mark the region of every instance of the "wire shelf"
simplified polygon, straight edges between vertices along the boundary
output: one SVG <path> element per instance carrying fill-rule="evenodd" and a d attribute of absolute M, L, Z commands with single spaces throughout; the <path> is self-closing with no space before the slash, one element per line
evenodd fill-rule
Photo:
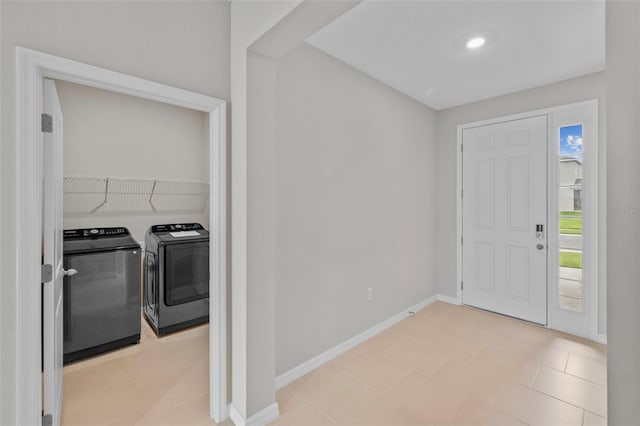
<path fill-rule="evenodd" d="M 110 177 L 64 176 L 64 213 L 80 215 L 87 214 L 107 215 L 121 213 L 140 214 L 197 213 L 202 213 L 206 210 L 209 198 L 209 184 L 204 182 L 184 181 L 176 181 L 161 179 L 153 179 Z"/>

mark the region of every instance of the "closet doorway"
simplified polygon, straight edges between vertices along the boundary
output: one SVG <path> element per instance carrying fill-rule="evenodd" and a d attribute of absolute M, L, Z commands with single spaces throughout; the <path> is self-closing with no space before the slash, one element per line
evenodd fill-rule
<path fill-rule="evenodd" d="M 16 101 L 19 115 L 16 141 L 19 154 L 17 184 L 19 189 L 18 216 L 22 218 L 18 231 L 21 236 L 16 247 L 18 259 L 18 308 L 19 314 L 18 355 L 21 360 L 18 373 L 18 419 L 20 424 L 48 423 L 57 426 L 62 402 L 60 393 L 49 394 L 44 408 L 52 412 L 43 412 L 41 368 L 41 338 L 43 332 L 41 310 L 41 283 L 50 281 L 43 274 L 41 247 L 52 243 L 56 238 L 55 232 L 42 227 L 43 195 L 61 199 L 62 184 L 48 185 L 42 170 L 62 168 L 55 163 L 57 156 L 44 155 L 46 117 L 42 109 L 45 79 L 53 79 L 127 95 L 203 112 L 208 115 L 209 167 L 209 221 L 211 230 L 209 264 L 210 269 L 209 292 L 210 296 L 209 315 L 210 319 L 209 350 L 209 397 L 210 417 L 219 422 L 227 418 L 227 399 L 226 248 L 227 227 L 226 222 L 226 103 L 221 100 L 28 49 L 18 48 L 17 74 L 18 82 Z M 62 369 L 62 357 L 56 357 L 54 348 L 62 346 L 60 341 L 45 346 L 44 366 L 53 371 Z M 62 333 L 55 333 L 55 339 L 62 339 Z M 55 187 L 56 194 L 47 194 Z"/>

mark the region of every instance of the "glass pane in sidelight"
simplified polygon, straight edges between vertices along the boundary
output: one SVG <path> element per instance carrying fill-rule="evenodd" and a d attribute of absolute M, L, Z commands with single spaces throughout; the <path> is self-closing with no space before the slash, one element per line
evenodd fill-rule
<path fill-rule="evenodd" d="M 583 312 L 583 276 L 582 272 L 583 236 L 583 126 L 579 125 L 560 127 L 558 177 L 559 187 L 558 191 L 559 223 L 559 303 L 561 308 Z"/>

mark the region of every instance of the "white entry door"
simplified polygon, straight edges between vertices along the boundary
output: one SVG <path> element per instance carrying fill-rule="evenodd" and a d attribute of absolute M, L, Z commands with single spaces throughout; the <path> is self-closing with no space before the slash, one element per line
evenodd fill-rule
<path fill-rule="evenodd" d="M 44 141 L 44 195 L 43 218 L 43 259 L 45 265 L 51 265 L 51 281 L 43 284 L 43 363 L 44 375 L 43 410 L 45 418 L 44 424 L 59 426 L 62 412 L 63 386 L 63 242 L 63 162 L 62 115 L 54 81 L 46 79 L 44 83 L 44 110 L 43 121 Z"/>
<path fill-rule="evenodd" d="M 463 303 L 472 306 L 545 325 L 547 321 L 547 241 L 546 237 L 547 193 L 547 116 L 523 119 L 466 129 L 462 131 L 463 158 L 463 239 L 462 243 L 463 265 Z"/>

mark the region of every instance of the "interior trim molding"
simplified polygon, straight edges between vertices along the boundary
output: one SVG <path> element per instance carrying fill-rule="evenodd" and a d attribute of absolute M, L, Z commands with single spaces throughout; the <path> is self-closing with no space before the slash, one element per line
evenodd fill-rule
<path fill-rule="evenodd" d="M 438 301 L 442 301 L 443 302 L 455 305 L 461 305 L 460 301 L 455 297 L 448 296 L 440 294 L 439 294 L 436 296 Z"/>
<path fill-rule="evenodd" d="M 602 344 L 607 345 L 607 335 L 605 334 L 599 333 L 595 336 L 594 341 L 595 341 Z"/>
<path fill-rule="evenodd" d="M 233 404 L 229 404 L 229 416 L 236 426 L 263 426 L 275 420 L 279 417 L 279 409 L 278 404 L 274 402 L 274 403 L 270 405 L 247 419 L 244 418 L 234 406 Z"/>
<path fill-rule="evenodd" d="M 314 370 L 347 351 L 371 338 L 397 323 L 421 310 L 440 299 L 440 295 L 434 295 L 414 305 L 361 333 L 329 349 L 276 377 L 276 390 L 283 387 Z"/>

